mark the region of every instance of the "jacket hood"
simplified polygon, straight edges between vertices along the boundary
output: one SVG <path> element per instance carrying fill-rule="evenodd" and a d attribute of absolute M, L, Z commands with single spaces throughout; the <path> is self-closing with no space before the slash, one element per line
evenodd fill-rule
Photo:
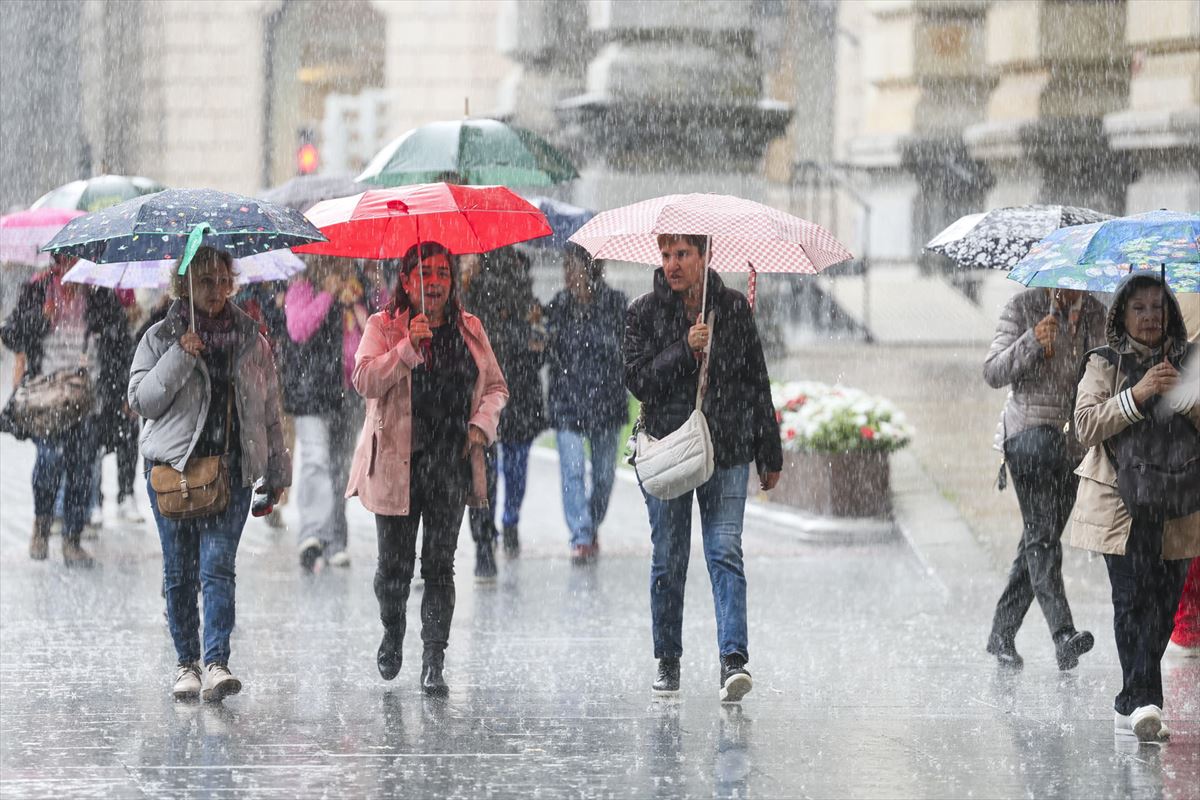
<path fill-rule="evenodd" d="M 1123 317 L 1125 304 L 1131 291 L 1130 284 L 1136 279 L 1149 279 L 1159 286 L 1164 286 L 1159 274 L 1150 270 L 1132 271 L 1120 281 L 1116 287 L 1106 321 L 1106 338 L 1109 346 L 1119 353 L 1129 353 L 1134 351 L 1134 343 L 1125 330 Z M 1180 307 L 1174 293 L 1168 287 L 1166 292 L 1167 302 L 1167 336 L 1172 345 L 1170 355 L 1174 357 L 1182 354 L 1186 346 L 1187 336 Z"/>
<path fill-rule="evenodd" d="M 653 290 L 656 298 L 663 302 L 681 302 L 668 283 L 663 268 L 659 267 L 655 270 L 653 278 Z M 707 299 L 706 303 L 710 308 L 716 294 L 725 289 L 724 284 L 715 270 L 709 268 L 708 273 Z"/>

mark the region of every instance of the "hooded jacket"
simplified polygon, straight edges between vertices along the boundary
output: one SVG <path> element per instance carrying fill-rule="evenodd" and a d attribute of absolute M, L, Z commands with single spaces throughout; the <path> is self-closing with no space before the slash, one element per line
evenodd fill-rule
<path fill-rule="evenodd" d="M 128 382 L 128 403 L 145 421 L 141 435 L 141 453 L 147 460 L 165 463 L 183 472 L 202 432 L 211 398 L 210 374 L 202 358 L 188 354 L 178 342 L 189 327 L 183 302 L 176 300 L 163 320 L 150 327 L 138 344 Z M 242 486 L 251 486 L 261 477 L 269 488 L 281 489 L 291 485 L 292 459 L 284 441 L 278 381 L 270 347 L 259 332 L 257 322 L 230 301 L 227 305 L 234 318 L 238 337 L 234 367 L 234 400 L 240 430 Z"/>
<path fill-rule="evenodd" d="M 377 515 L 406 516 L 410 510 L 410 465 L 412 442 L 411 370 L 424 361 L 422 353 L 413 346 L 408 336 L 409 311 L 384 312 L 371 315 L 357 352 L 353 380 L 354 387 L 366 400 L 366 417 L 354 453 L 346 497 L 359 496 L 363 507 Z M 478 369 L 478 376 L 473 390 L 469 423 L 482 431 L 490 444 L 495 442 L 501 412 L 508 398 L 508 388 L 479 319 L 462 310 L 457 313 L 459 329 Z"/>
<path fill-rule="evenodd" d="M 983 369 L 984 380 L 993 388 L 1012 386 L 1002 416 L 1002 439 L 1035 427 L 1048 426 L 1060 431 L 1073 414 L 1072 400 L 1079 377 L 1079 366 L 1084 354 L 1105 343 L 1105 307 L 1089 294 L 1083 295 L 1077 330 L 1074 334 L 1062 319 L 1053 346 L 1053 356 L 1049 358 L 1034 334 L 1034 328 L 1053 307 L 1051 291 L 1033 287 L 1015 295 L 1004 305 Z"/>
<path fill-rule="evenodd" d="M 590 435 L 618 429 L 626 424 L 629 415 L 627 395 L 623 382 L 622 339 L 628 302 L 623 293 L 600 281 L 595 288 L 590 302 L 584 304 L 565 289 L 557 293 L 547 308 L 547 320 L 549 376 L 548 406 L 550 423 L 556 429 L 574 431 Z"/>
<path fill-rule="evenodd" d="M 1145 418 L 1132 396 L 1132 389 L 1124 372 L 1100 355 L 1093 354 L 1088 358 L 1078 389 L 1073 425 L 1079 440 L 1089 450 L 1075 472 L 1081 478 L 1071 520 L 1069 543 L 1076 547 L 1097 552 L 1124 555 L 1132 521 L 1118 490 L 1116 471 L 1103 446 L 1105 441 L 1131 426 L 1143 422 Z M 1156 356 L 1151 350 L 1129 337 L 1117 312 L 1136 272 L 1118 284 L 1107 319 L 1106 342 L 1122 359 L 1131 358 L 1146 366 Z M 1163 535 L 1163 558 L 1169 560 L 1189 558 L 1200 555 L 1200 511 L 1187 517 L 1166 521 Z M 1179 307 L 1173 294 L 1168 293 L 1169 313 L 1167 348 L 1172 361 L 1182 355 L 1186 346 L 1186 335 Z M 1200 429 L 1200 404 L 1186 409 L 1176 409 Z"/>
<path fill-rule="evenodd" d="M 782 451 L 779 429 L 771 397 L 769 378 L 759 337 L 747 300 L 741 293 L 726 288 L 715 271 L 708 271 L 707 311 L 715 312 L 707 390 L 702 405 L 710 429 L 716 467 L 729 467 L 754 461 L 760 474 L 782 470 Z M 646 433 L 659 439 L 681 426 L 694 410 L 700 364 L 685 340 L 694 320 L 688 319 L 682 299 L 671 289 L 661 268 L 654 272 L 653 290 L 637 298 L 628 308 L 623 346 L 625 385 L 641 402 Z"/>

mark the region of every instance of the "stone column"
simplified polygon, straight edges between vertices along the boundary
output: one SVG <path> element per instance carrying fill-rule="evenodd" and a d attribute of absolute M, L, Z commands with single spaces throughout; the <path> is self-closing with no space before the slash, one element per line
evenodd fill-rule
<path fill-rule="evenodd" d="M 1103 123 L 1103 115 L 1124 107 L 1128 90 L 1128 62 L 1123 45 L 1126 11 L 1124 2 L 1021 0 L 990 5 L 987 22 L 987 61 L 999 80 L 987 103 L 987 118 L 964 133 L 971 154 L 984 161 L 996 176 L 996 184 L 988 199 L 988 207 L 1035 202 L 1076 204 L 1116 213 L 1123 211 L 1125 188 L 1133 176 L 1131 159 L 1110 149 Z"/>
<path fill-rule="evenodd" d="M 1104 130 L 1114 151 L 1132 159 L 1137 169 L 1137 178 L 1127 187 L 1126 212 L 1131 213 L 1163 207 L 1185 211 L 1200 208 L 1200 179 L 1196 173 L 1200 162 L 1200 5 L 1192 0 L 1128 0 L 1126 18 L 1126 48 L 1132 65 L 1128 107 L 1104 116 Z"/>
<path fill-rule="evenodd" d="M 670 192 L 713 191 L 762 198 L 765 184 L 758 167 L 767 143 L 782 134 L 792 112 L 785 103 L 762 97 L 762 67 L 756 52 L 749 4 L 727 0 L 713 0 L 700 7 L 684 0 L 662 0 L 650 4 L 625 0 L 592 0 L 588 6 L 588 23 L 600 46 L 587 68 L 585 91 L 558 104 L 564 140 L 583 156 L 575 199 L 594 208 L 607 208 Z"/>

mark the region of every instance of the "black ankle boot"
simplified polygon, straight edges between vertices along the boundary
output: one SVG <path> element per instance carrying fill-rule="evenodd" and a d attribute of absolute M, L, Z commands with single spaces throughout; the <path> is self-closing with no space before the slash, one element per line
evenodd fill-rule
<path fill-rule="evenodd" d="M 423 655 L 421 681 L 422 688 L 426 695 L 436 697 L 445 697 L 448 693 L 448 687 L 444 680 L 443 674 L 444 656 L 444 651 L 425 651 Z"/>
<path fill-rule="evenodd" d="M 1019 669 L 1023 667 L 1023 659 L 1016 650 L 1014 640 L 994 635 L 989 638 L 986 649 L 988 653 L 994 655 L 1002 666 L 1014 669 Z"/>
<path fill-rule="evenodd" d="M 1073 631 L 1056 637 L 1055 643 L 1056 658 L 1059 669 L 1063 671 L 1075 668 L 1079 662 L 1079 656 L 1090 651 L 1094 645 L 1094 637 L 1089 631 Z"/>
<path fill-rule="evenodd" d="M 405 629 L 403 622 L 397 625 L 386 626 L 377 654 L 377 665 L 380 675 L 386 680 L 394 679 L 402 667 L 402 648 Z"/>
<path fill-rule="evenodd" d="M 658 661 L 656 678 L 652 685 L 653 692 L 660 694 L 675 693 L 679 691 L 680 681 L 680 658 L 663 658 Z"/>
<path fill-rule="evenodd" d="M 519 542 L 519 534 L 517 525 L 509 525 L 504 527 L 503 532 L 503 544 L 505 555 L 509 558 L 516 558 L 519 554 L 520 549 Z"/>
<path fill-rule="evenodd" d="M 497 573 L 497 569 L 494 551 L 494 542 L 488 537 L 476 543 L 476 559 L 475 576 L 477 580 L 489 581 L 495 579 Z"/>

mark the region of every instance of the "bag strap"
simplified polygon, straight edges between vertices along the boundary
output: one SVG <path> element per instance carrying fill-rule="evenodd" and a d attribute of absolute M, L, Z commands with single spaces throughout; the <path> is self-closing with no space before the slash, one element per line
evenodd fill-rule
<path fill-rule="evenodd" d="M 703 360 L 700 373 L 698 380 L 696 400 L 695 406 L 697 410 L 701 410 L 703 398 L 706 392 L 709 363 L 711 359 L 711 351 L 713 343 L 713 332 L 715 329 L 715 309 L 709 311 L 707 322 L 710 334 L 709 340 L 703 352 Z"/>
<path fill-rule="evenodd" d="M 233 395 L 236 390 L 235 381 L 233 375 L 234 365 L 234 356 L 232 350 L 229 355 L 230 367 L 230 379 L 227 394 L 227 408 L 225 424 L 225 450 L 223 455 L 227 456 L 230 450 L 231 427 L 232 423 Z"/>

